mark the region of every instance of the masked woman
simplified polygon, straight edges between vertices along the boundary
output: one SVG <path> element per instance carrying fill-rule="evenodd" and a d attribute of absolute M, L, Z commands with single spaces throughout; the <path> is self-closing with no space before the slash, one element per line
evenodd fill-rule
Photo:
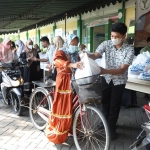
<path fill-rule="evenodd" d="M 37 51 L 33 48 L 33 43 L 31 39 L 29 39 L 24 47 L 23 51 L 20 53 L 20 57 L 22 60 L 23 61 L 27 61 L 27 65 L 24 67 L 23 68 L 23 73 L 24 85 L 23 89 L 25 98 L 26 97 L 29 97 L 32 91 L 32 81 L 35 81 L 36 79 L 36 73 L 39 67 L 38 65 L 38 68 L 36 62 L 31 61 L 31 57 L 32 58 L 37 55 Z"/>
<path fill-rule="evenodd" d="M 0 45 L 0 61 L 6 63 L 8 63 L 9 61 L 9 63 L 13 61 L 13 54 L 11 48 L 11 40 L 8 38 L 4 39 L 4 40 Z M 1 73 L 3 69 L 1 67 L 0 70 L 0 83 L 2 83 L 2 74 Z"/>
<path fill-rule="evenodd" d="M 63 49 L 64 49 L 63 46 L 64 42 L 62 38 L 60 36 L 56 36 L 54 40 L 54 44 L 56 48 L 56 53 L 55 51 L 54 59 L 53 63 L 57 69 L 56 86 L 53 104 L 52 106 L 52 110 L 50 115 L 49 122 L 46 129 L 46 134 L 48 139 L 52 142 L 58 144 L 63 143 L 66 139 L 68 135 L 68 133 L 72 123 L 72 91 L 70 83 L 70 81 L 72 77 L 72 72 L 70 68 L 77 68 L 81 69 L 82 68 L 82 64 L 81 62 L 71 63 L 68 59 Z"/>
<path fill-rule="evenodd" d="M 20 40 L 16 41 L 15 43 L 18 48 L 17 49 L 17 54 L 19 58 L 20 56 L 20 55 L 23 51 L 25 47 L 24 43 Z"/>

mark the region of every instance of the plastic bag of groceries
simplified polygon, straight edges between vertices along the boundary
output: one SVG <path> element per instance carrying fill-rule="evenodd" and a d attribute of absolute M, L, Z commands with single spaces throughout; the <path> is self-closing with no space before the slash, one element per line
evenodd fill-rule
<path fill-rule="evenodd" d="M 81 62 L 83 62 L 83 66 L 84 66 L 82 70 L 78 69 L 76 71 L 75 76 L 76 82 L 79 86 L 80 85 L 90 84 L 96 81 L 97 77 L 100 73 L 101 70 L 99 66 L 93 59 L 89 58 L 87 54 L 85 53 L 83 58 L 82 56 Z"/>
<path fill-rule="evenodd" d="M 137 77 L 139 78 L 137 79 L 148 80 L 150 81 L 150 73 L 144 72 L 140 73 L 141 74 Z"/>
<path fill-rule="evenodd" d="M 102 58 L 99 58 L 95 60 L 100 67 L 105 68 L 106 67 L 105 63 L 106 65 L 105 60 L 105 53 L 103 53 Z"/>
<path fill-rule="evenodd" d="M 148 64 L 150 56 L 150 52 L 146 51 L 148 52 L 143 52 L 143 53 L 138 55 L 133 62 L 132 65 L 140 64 L 145 65 L 147 61 Z"/>
<path fill-rule="evenodd" d="M 144 71 L 145 66 L 140 64 L 136 64 L 138 65 L 131 65 L 129 68 L 129 74 L 135 75 L 139 75 L 140 73 Z"/>

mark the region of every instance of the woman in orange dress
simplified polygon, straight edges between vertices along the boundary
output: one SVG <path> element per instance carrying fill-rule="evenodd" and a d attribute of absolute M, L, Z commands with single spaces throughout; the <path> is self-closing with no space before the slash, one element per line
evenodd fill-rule
<path fill-rule="evenodd" d="M 55 65 L 57 69 L 56 86 L 55 92 L 54 99 L 51 112 L 50 115 L 49 121 L 46 130 L 46 135 L 48 139 L 52 142 L 56 144 L 60 144 L 66 141 L 67 137 L 68 137 L 68 133 L 72 123 L 72 94 L 71 83 L 70 83 L 72 76 L 72 72 L 70 68 L 77 68 L 82 69 L 82 63 L 80 62 L 73 63 L 69 62 L 65 53 L 63 50 L 63 46 L 64 42 L 62 38 L 60 36 L 56 36 L 54 40 L 54 44 L 56 48 L 55 57 L 54 55 L 54 60 L 53 64 Z"/>

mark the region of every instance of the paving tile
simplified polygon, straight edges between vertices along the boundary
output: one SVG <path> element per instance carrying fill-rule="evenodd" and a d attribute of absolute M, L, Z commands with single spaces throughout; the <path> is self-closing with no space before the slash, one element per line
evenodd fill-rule
<path fill-rule="evenodd" d="M 56 144 L 56 145 L 52 143 L 47 139 L 42 131 L 38 131 L 32 124 L 29 116 L 28 109 L 24 112 L 24 116 L 19 117 L 15 115 L 11 107 L 9 107 L 5 105 L 0 101 L 0 123 L 1 121 L 0 128 L 0 150 L 53 150 L 76 150 L 76 148 L 74 144 L 73 138 L 68 138 L 66 142 L 62 144 Z M 129 150 L 129 147 L 136 139 L 141 130 L 141 124 L 149 120 L 146 114 L 142 112 L 141 108 L 127 108 L 121 107 L 121 110 L 119 115 L 118 124 L 119 126 L 117 130 L 118 135 L 118 139 L 110 143 L 110 150 Z M 147 103 L 148 100 L 144 98 L 144 94 L 142 93 L 137 93 L 138 99 L 138 104 L 142 106 Z"/>

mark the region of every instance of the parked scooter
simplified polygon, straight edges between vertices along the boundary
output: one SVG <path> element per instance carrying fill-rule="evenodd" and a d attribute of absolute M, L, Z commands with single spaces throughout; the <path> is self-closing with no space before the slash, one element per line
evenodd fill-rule
<path fill-rule="evenodd" d="M 2 73 L 2 77 L 1 90 L 3 99 L 6 105 L 12 105 L 13 109 L 16 114 L 16 115 L 20 116 L 21 115 L 23 111 L 22 98 L 22 91 L 23 79 L 21 75 L 21 72 L 18 66 L 18 68 L 15 67 L 19 65 L 20 66 L 21 62 L 20 64 L 19 62 L 15 64 L 11 63 L 0 63 L 0 67 L 4 68 L 3 69 Z"/>
<path fill-rule="evenodd" d="M 147 121 L 149 122 L 147 122 L 142 125 L 141 126 L 142 130 L 140 134 L 138 135 L 137 139 L 138 140 L 134 142 L 129 148 L 132 150 L 139 150 L 144 148 L 146 150 L 150 150 L 150 103 L 145 105 L 144 106 L 143 108 L 147 115 L 149 120 Z"/>

